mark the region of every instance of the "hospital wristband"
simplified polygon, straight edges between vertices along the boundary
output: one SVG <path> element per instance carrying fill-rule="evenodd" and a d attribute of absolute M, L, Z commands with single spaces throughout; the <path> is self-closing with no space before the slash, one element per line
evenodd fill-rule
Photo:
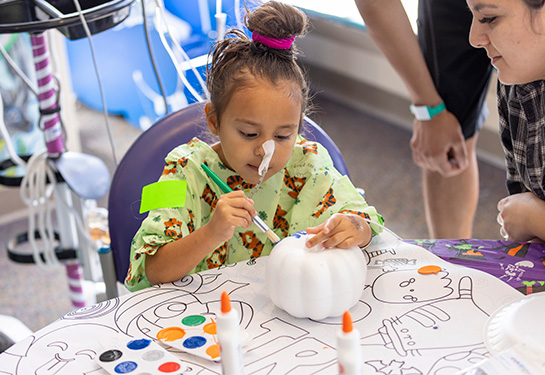
<path fill-rule="evenodd" d="M 424 106 L 420 106 L 410 105 L 410 110 L 414 115 L 417 120 L 424 121 L 430 120 L 436 115 L 440 113 L 446 109 L 444 102 L 443 102 L 438 105 L 434 107 Z"/>

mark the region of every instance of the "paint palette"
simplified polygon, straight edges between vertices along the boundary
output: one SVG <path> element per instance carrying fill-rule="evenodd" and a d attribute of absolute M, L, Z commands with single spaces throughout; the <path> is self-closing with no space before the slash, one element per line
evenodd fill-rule
<path fill-rule="evenodd" d="M 172 374 L 178 375 L 182 374 L 186 371 L 187 367 L 182 361 L 148 338 L 136 339 L 125 337 L 121 338 L 113 337 L 101 343 L 106 349 L 95 358 L 101 367 L 113 375 L 132 374 L 138 375 L 151 374 Z"/>
<path fill-rule="evenodd" d="M 176 326 L 166 327 L 155 332 L 150 332 L 150 335 L 154 335 L 158 340 L 177 349 L 190 353 L 209 360 L 220 361 L 220 354 L 216 334 L 216 322 L 212 317 L 204 315 L 189 315 L 176 322 Z"/>

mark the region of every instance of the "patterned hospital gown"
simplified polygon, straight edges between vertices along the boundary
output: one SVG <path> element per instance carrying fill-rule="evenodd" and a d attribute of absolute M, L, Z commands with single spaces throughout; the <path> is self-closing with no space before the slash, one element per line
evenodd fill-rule
<path fill-rule="evenodd" d="M 346 176 L 342 176 L 334 167 L 327 150 L 318 143 L 307 141 L 300 137 L 286 167 L 263 183 L 253 198 L 255 209 L 268 226 L 282 239 L 294 233 L 319 224 L 338 212 L 354 213 L 382 224 L 383 220 L 373 207 L 368 205 Z M 129 270 L 125 282 L 128 289 L 134 291 L 151 286 L 145 275 L 145 259 L 147 255 L 154 254 L 161 246 L 191 233 L 208 222 L 213 214 L 218 198 L 223 192 L 206 174 L 201 166 L 203 162 L 234 190 L 250 191 L 253 185 L 246 182 L 238 175 L 224 166 L 216 152 L 205 142 L 195 138 L 188 143 L 175 148 L 166 158 L 164 170 L 160 180 L 187 180 L 187 189 L 185 207 L 155 209 L 150 212 L 132 241 Z M 237 227 L 233 237 L 208 254 L 191 272 L 192 273 L 269 254 L 274 244 L 253 224 L 248 228 Z M 372 232 L 377 233 L 379 227 L 374 227 Z"/>

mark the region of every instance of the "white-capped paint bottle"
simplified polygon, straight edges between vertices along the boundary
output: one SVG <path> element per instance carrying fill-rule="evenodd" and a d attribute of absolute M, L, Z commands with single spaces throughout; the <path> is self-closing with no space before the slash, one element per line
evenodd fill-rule
<path fill-rule="evenodd" d="M 221 311 L 217 316 L 217 336 L 220 349 L 220 356 L 222 371 L 222 375 L 243 375 L 243 368 L 239 320 L 239 316 L 236 310 L 232 309 L 229 296 L 224 290 L 221 297 Z"/>

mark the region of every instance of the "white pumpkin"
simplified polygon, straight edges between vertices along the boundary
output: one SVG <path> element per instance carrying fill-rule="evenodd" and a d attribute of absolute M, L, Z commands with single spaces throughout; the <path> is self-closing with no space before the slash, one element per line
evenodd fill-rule
<path fill-rule="evenodd" d="M 325 248 L 321 245 L 308 249 L 305 244 L 311 236 L 302 231 L 284 239 L 273 248 L 268 261 L 265 278 L 268 295 L 274 304 L 291 315 L 300 318 L 310 318 L 316 320 L 339 316 L 356 304 L 360 298 L 364 289 L 367 271 L 367 262 L 362 251 L 358 246 L 349 249 Z"/>

